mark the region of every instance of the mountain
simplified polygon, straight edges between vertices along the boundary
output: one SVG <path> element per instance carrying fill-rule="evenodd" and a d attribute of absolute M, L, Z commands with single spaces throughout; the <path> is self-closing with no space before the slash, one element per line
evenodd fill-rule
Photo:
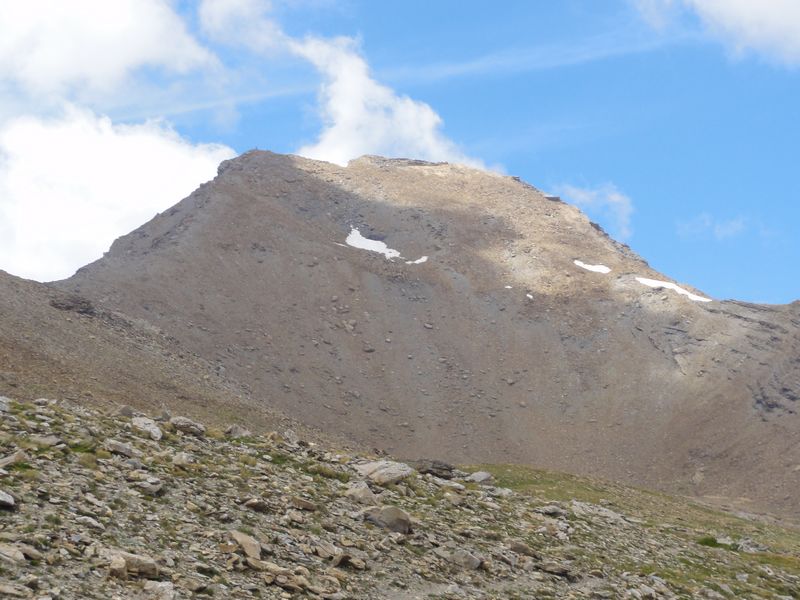
<path fill-rule="evenodd" d="M 310 426 L 404 458 L 438 458 L 459 463 L 513 463 L 534 465 L 707 498 L 753 510 L 800 514 L 795 499 L 800 491 L 800 424 L 796 406 L 800 393 L 800 304 L 768 306 L 710 299 L 656 271 L 627 247 L 614 241 L 577 209 L 514 178 L 454 165 L 364 157 L 344 167 L 255 150 L 221 165 L 217 178 L 138 229 L 116 241 L 106 256 L 55 286 L 108 311 L 148 323 L 242 391 L 242 406 L 218 408 L 254 420 L 265 410 L 277 410 Z"/>
<path fill-rule="evenodd" d="M 265 429 L 280 427 L 297 428 L 311 439 L 323 439 L 318 432 L 305 431 L 302 426 L 276 411 L 262 405 L 253 405 L 240 385 L 217 374 L 212 365 L 187 351 L 176 341 L 146 322 L 99 307 L 88 300 L 39 283 L 21 279 L 0 271 L 0 394 L 28 401 L 43 397 L 56 398 L 98 406 L 129 404 L 154 413 L 163 410 L 177 410 L 200 418 L 233 420 L 237 414 L 247 413 L 253 427 Z"/>

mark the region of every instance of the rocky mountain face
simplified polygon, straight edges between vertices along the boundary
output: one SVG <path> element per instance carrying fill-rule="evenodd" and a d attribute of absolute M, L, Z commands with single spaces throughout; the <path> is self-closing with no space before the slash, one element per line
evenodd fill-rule
<path fill-rule="evenodd" d="M 654 271 L 628 248 L 612 240 L 578 210 L 515 179 L 458 166 L 366 157 L 341 166 L 255 151 L 222 164 L 218 178 L 114 244 L 106 256 L 56 286 L 107 310 L 146 322 L 210 368 L 214 375 L 241 387 L 244 401 L 236 410 L 243 419 L 256 418 L 262 408 L 276 409 L 303 423 L 409 459 L 438 458 L 459 463 L 495 462 L 537 465 L 710 498 L 751 509 L 799 515 L 795 499 L 800 491 L 800 304 L 769 306 L 712 300 Z"/>
<path fill-rule="evenodd" d="M 125 406 L 105 405 L 102 413 L 82 403 L 43 399 L 24 403 L 0 396 L 0 597 L 45 600 L 231 598 L 401 599 L 442 598 L 620 598 L 634 600 L 664 598 L 791 598 L 800 595 L 800 535 L 795 531 L 719 513 L 687 501 L 588 480 L 510 467 L 467 473 L 440 462 L 403 463 L 329 449 L 288 434 L 254 434 L 237 424 L 223 431 L 182 416 L 148 416 Z"/>
<path fill-rule="evenodd" d="M 210 363 L 195 355 L 145 321 L 133 318 L 99 307 L 88 300 L 35 282 L 23 280 L 0 271 L 0 393 L 28 401 L 41 397 L 55 397 L 89 404 L 130 403 L 144 410 L 156 413 L 167 408 L 209 420 L 234 420 L 238 415 L 247 414 L 251 427 L 266 429 L 280 427 L 297 429 L 310 439 L 321 439 L 321 433 L 305 430 L 301 424 L 262 404 L 245 407 L 251 401 L 241 385 L 219 375 Z"/>

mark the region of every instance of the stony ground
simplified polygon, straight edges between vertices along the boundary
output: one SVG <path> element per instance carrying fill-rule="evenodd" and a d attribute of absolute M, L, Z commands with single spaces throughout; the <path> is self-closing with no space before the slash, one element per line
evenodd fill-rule
<path fill-rule="evenodd" d="M 49 599 L 94 598 L 327 598 L 791 598 L 800 595 L 800 535 L 795 530 L 720 513 L 680 499 L 514 467 L 492 467 L 469 474 L 438 462 L 420 462 L 413 467 L 383 458 L 343 455 L 300 440 L 290 432 L 254 435 L 237 425 L 223 433 L 181 416 L 146 417 L 125 406 L 106 413 L 67 402 L 41 399 L 27 404 L 0 397 L 0 597 Z"/>

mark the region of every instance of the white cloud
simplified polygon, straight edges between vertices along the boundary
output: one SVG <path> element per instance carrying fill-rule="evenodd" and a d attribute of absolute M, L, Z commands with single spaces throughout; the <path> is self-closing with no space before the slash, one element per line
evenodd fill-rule
<path fill-rule="evenodd" d="M 0 126 L 0 225 L 4 230 L 0 239 L 0 267 L 14 274 L 39 280 L 52 280 L 69 276 L 80 266 L 100 257 L 115 238 L 128 232 L 190 193 L 201 182 L 214 177 L 219 162 L 234 155 L 234 151 L 225 146 L 205 144 L 195 145 L 182 138 L 164 123 L 152 122 L 136 125 L 114 125 L 109 119 L 85 110 L 67 108 L 59 118 L 19 117 Z"/>
<path fill-rule="evenodd" d="M 791 65 L 800 65 L 800 3 L 796 0 L 633 0 L 644 18 L 653 26 L 663 27 L 674 18 L 678 8 L 683 8 L 696 14 L 712 34 L 719 38 L 736 52 L 755 51 L 780 62 Z"/>
<path fill-rule="evenodd" d="M 556 187 L 557 192 L 567 201 L 576 205 L 594 216 L 598 215 L 609 219 L 614 227 L 612 234 L 618 239 L 622 241 L 629 239 L 632 234 L 631 219 L 634 210 L 632 200 L 620 191 L 614 184 L 608 183 L 592 188 L 579 187 L 567 184 L 561 185 Z"/>
<path fill-rule="evenodd" d="M 328 39 L 313 37 L 300 40 L 287 36 L 270 16 L 271 3 L 264 0 L 202 0 L 199 11 L 200 21 L 207 34 L 217 40 L 233 45 L 243 45 L 258 53 L 270 53 L 282 48 L 310 62 L 324 78 L 319 93 L 319 114 L 324 127 L 315 143 L 302 146 L 297 152 L 303 156 L 344 165 L 350 160 L 366 154 L 376 154 L 394 157 L 409 157 L 437 161 L 448 161 L 480 167 L 482 163 L 462 152 L 442 131 L 443 119 L 428 105 L 400 94 L 372 79 L 367 62 L 359 53 L 355 40 L 347 37 Z"/>
<path fill-rule="evenodd" d="M 272 51 L 286 46 L 288 39 L 278 25 L 269 16 L 273 4 L 267 0 L 202 0 L 198 9 L 198 14 L 201 26 L 204 32 L 215 40 L 244 46 L 258 52 Z"/>
<path fill-rule="evenodd" d="M 157 67 L 181 73 L 196 68 L 215 64 L 215 57 L 194 40 L 180 16 L 176 14 L 169 0 L 29 0 L 21 1 L 5 0 L 0 3 L 0 82 L 14 82 L 28 93 L 38 95 L 55 93 L 61 95 L 77 90 L 107 91 L 113 89 L 139 67 Z"/>
<path fill-rule="evenodd" d="M 678 234 L 684 237 L 704 237 L 711 236 L 717 241 L 721 241 L 735 236 L 743 232 L 746 228 L 746 220 L 742 216 L 727 220 L 719 220 L 714 218 L 708 213 L 702 213 L 687 221 L 678 223 L 677 228 Z"/>
<path fill-rule="evenodd" d="M 407 157 L 438 161 L 448 161 L 480 167 L 483 163 L 466 155 L 448 138 L 442 133 L 442 119 L 429 105 L 398 94 L 390 88 L 379 83 L 371 77 L 367 63 L 358 53 L 354 41 L 348 37 L 331 40 L 312 38 L 292 45 L 294 51 L 311 62 L 323 76 L 324 81 L 319 94 L 320 111 L 324 126 L 316 143 L 299 148 L 298 154 L 344 165 L 349 160 L 365 154 L 377 154 L 394 157 Z"/>
<path fill-rule="evenodd" d="M 191 99 L 192 105 L 206 106 L 205 91 L 231 93 L 230 84 L 253 72 L 238 73 L 220 65 L 218 58 L 193 37 L 174 0 L 28 0 L 24 2 L 0 0 L 0 268 L 17 275 L 45 281 L 67 277 L 77 268 L 100 257 L 115 238 L 126 233 L 190 193 L 201 182 L 212 177 L 219 162 L 235 154 L 226 146 L 192 143 L 180 137 L 164 120 L 122 125 L 103 115 L 112 107 L 142 106 L 145 119 L 155 101 L 163 106 L 178 97 Z M 353 39 L 292 39 L 271 19 L 271 2 L 264 0 L 204 0 L 198 5 L 197 24 L 206 41 L 244 48 L 250 59 L 281 52 L 311 63 L 322 75 L 319 112 L 324 127 L 317 141 L 299 150 L 305 155 L 341 163 L 366 153 L 481 164 L 463 154 L 442 132 L 442 120 L 430 106 L 397 93 L 374 80 Z"/>

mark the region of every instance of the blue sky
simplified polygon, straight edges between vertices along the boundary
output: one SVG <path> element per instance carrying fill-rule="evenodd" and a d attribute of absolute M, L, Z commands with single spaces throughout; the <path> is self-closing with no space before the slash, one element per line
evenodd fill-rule
<path fill-rule="evenodd" d="M 210 176 L 221 158 L 256 147 L 343 162 L 363 152 L 455 160 L 497 168 L 571 200 L 670 278 L 695 286 L 713 297 L 779 303 L 800 299 L 800 177 L 800 6 L 791 0 L 583 0 L 489 3 L 473 1 L 406 2 L 210 0 L 204 2 L 136 0 L 122 25 L 113 12 L 98 20 L 121 32 L 111 36 L 62 23 L 63 39 L 55 39 L 35 14 L 0 5 L 0 21 L 30 34 L 0 48 L 0 235 L 0 268 L 36 279 L 64 277 L 118 236 L 173 203 Z M 86 72 L 58 61 L 78 40 L 88 43 Z M 118 50 L 133 22 L 130 40 L 162 39 L 165 30 L 178 41 L 155 53 L 149 44 L 130 42 Z M 13 61 L 39 32 L 41 61 Z M 50 161 L 64 162 L 64 154 L 74 154 L 61 180 Z M 43 214 L 53 216 L 53 228 L 40 224 Z M 92 66 L 99 47 L 108 58 Z M 54 149 L 51 157 L 36 150 L 41 144 Z M 92 182 L 102 169 L 110 181 Z"/>

